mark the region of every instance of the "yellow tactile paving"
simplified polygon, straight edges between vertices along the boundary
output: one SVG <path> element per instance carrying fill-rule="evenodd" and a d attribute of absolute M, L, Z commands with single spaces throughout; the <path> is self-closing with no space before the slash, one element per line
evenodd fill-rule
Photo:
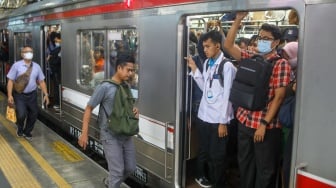
<path fill-rule="evenodd" d="M 55 169 L 38 153 L 27 140 L 21 138 L 17 138 L 18 141 L 23 147 L 31 156 L 35 161 L 55 183 L 58 187 L 63 188 L 70 188 L 71 186 L 70 184 L 65 181 L 63 177 L 61 177 Z M 12 135 L 16 137 L 16 130 L 13 126 L 12 123 L 7 120 L 6 120 L 4 116 L 0 115 L 0 122 L 2 122 L 2 125 L 7 128 L 7 129 Z M 17 180 L 21 182 L 21 177 Z M 34 187 L 35 188 L 34 186 L 30 186 L 30 187 Z M 9 166 L 11 165 L 9 162 Z M 17 176 L 16 174 L 13 176 Z M 6 156 L 4 157 L 9 157 L 7 156 Z"/>
<path fill-rule="evenodd" d="M 82 157 L 67 145 L 64 142 L 60 141 L 56 141 L 52 143 L 53 149 L 58 153 L 66 160 L 72 162 L 77 162 L 85 159 L 82 158 Z"/>
<path fill-rule="evenodd" d="M 0 134 L 0 143 L 1 147 L 0 158 L 0 166 L 4 174 L 12 188 L 40 188 L 41 186 L 36 179 L 32 175 L 29 171 L 25 165 L 21 160 L 15 153 L 13 150 L 2 136 Z"/>

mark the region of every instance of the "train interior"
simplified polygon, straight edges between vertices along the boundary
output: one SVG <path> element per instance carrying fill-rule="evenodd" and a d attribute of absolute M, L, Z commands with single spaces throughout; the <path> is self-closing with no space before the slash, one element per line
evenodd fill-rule
<path fill-rule="evenodd" d="M 236 44 L 243 49 L 250 50 L 256 47 L 256 41 L 252 38 L 257 35 L 262 24 L 265 23 L 273 24 L 279 26 L 283 35 L 288 30 L 295 28 L 296 41 L 298 40 L 297 31 L 299 27 L 298 22 L 298 17 L 292 19 L 291 17 L 295 9 L 285 9 L 281 10 L 273 10 L 255 11 L 249 12 L 248 16 L 243 21 L 236 38 Z M 235 17 L 235 12 L 229 12 L 227 13 L 215 13 L 196 15 L 190 15 L 185 18 L 187 43 L 185 50 L 185 57 L 190 56 L 198 56 L 202 55 L 199 48 L 199 38 L 204 33 L 211 30 L 217 30 L 221 32 L 225 35 L 230 27 Z M 187 187 L 197 187 L 194 180 L 195 174 L 195 166 L 196 162 L 198 141 L 197 136 L 197 131 L 193 124 L 195 120 L 194 116 L 198 115 L 189 110 L 193 108 L 193 100 L 191 96 L 194 96 L 193 92 L 197 92 L 192 85 L 193 83 L 190 77 L 186 75 L 187 79 L 186 84 L 186 116 L 186 123 L 188 125 L 185 131 L 185 155 L 187 160 L 186 171 L 187 175 L 186 182 Z M 229 132 L 233 133 L 229 135 L 230 139 L 228 149 L 228 169 L 226 173 L 228 181 L 228 187 L 233 188 L 239 187 L 239 173 L 237 157 L 237 126 L 231 126 Z M 286 44 L 286 40 L 281 40 L 281 43 L 278 47 L 280 53 L 282 48 Z M 225 57 L 230 58 L 235 65 L 235 60 L 227 54 L 224 51 Z M 232 125 L 236 125 L 237 121 L 234 119 L 231 123 Z"/>

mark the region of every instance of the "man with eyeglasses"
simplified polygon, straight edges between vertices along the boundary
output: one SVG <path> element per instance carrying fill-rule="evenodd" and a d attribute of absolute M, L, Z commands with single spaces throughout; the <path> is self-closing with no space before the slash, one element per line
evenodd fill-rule
<path fill-rule="evenodd" d="M 44 95 L 43 100 L 48 106 L 49 102 L 48 93 L 45 81 L 44 82 L 45 77 L 41 69 L 40 65 L 32 61 L 33 57 L 33 49 L 27 46 L 22 48 L 21 55 L 23 59 L 14 63 L 11 68 L 7 75 L 8 81 L 7 85 L 8 103 L 11 104 L 15 104 L 16 109 L 17 121 L 17 137 L 24 137 L 28 140 L 32 140 L 32 136 L 31 132 L 33 131 L 34 125 L 37 119 L 38 113 L 37 92 L 37 88 L 39 85 Z M 23 91 L 19 91 L 15 89 L 14 85 L 19 76 L 26 73 L 30 71 L 28 84 L 24 87 Z"/>
<path fill-rule="evenodd" d="M 240 107 L 237 110 L 236 116 L 238 120 L 238 159 L 241 179 L 240 183 L 242 188 L 272 188 L 276 187 L 276 175 L 278 171 L 279 159 L 281 147 L 281 126 L 276 116 L 278 110 L 285 96 L 286 87 L 290 81 L 290 66 L 285 59 L 278 59 L 276 48 L 279 44 L 281 36 L 280 30 L 277 26 L 268 24 L 263 24 L 260 29 L 257 39 L 257 47 L 255 53 L 250 51 L 242 50 L 234 44 L 237 32 L 242 20 L 249 13 L 245 12 L 238 12 L 234 21 L 228 33 L 224 44 L 224 48 L 232 57 L 238 61 L 243 59 L 250 58 L 256 53 L 263 56 L 266 60 L 270 61 L 277 59 L 274 63 L 272 74 L 269 81 L 268 102 L 265 108 L 259 111 L 253 111 Z"/>

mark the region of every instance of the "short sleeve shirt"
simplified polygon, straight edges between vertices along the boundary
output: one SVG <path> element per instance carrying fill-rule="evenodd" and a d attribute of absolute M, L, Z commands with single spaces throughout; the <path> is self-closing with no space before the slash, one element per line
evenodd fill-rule
<path fill-rule="evenodd" d="M 290 82 L 290 77 L 291 69 L 289 63 L 284 59 L 278 59 L 274 65 L 272 74 L 269 83 L 268 104 L 263 110 L 259 111 L 252 111 L 239 107 L 237 111 L 237 119 L 243 124 L 248 127 L 252 128 L 257 129 L 261 123 L 260 121 L 265 118 L 266 114 L 275 95 L 275 89 L 282 87 L 286 87 Z M 281 128 L 281 123 L 280 125 L 278 118 L 274 118 L 266 128 Z M 241 56 L 243 60 L 244 59 L 252 57 L 254 55 L 248 51 L 242 50 Z M 271 61 L 274 59 L 280 57 L 275 53 L 267 58 L 267 60 Z"/>
<path fill-rule="evenodd" d="M 34 62 L 32 62 L 32 71 L 30 75 L 30 79 L 27 86 L 26 87 L 23 92 L 24 93 L 29 93 L 37 89 L 37 83 L 45 79 L 45 77 L 41 69 L 40 65 Z M 7 78 L 14 81 L 18 78 L 17 77 L 25 73 L 29 67 L 30 63 L 28 66 L 23 60 L 20 60 L 13 64 L 10 70 L 7 75 Z"/>
<path fill-rule="evenodd" d="M 100 104 L 99 111 L 98 120 L 98 124 L 100 128 L 100 140 L 106 140 L 110 139 L 115 136 L 111 131 L 109 131 L 107 124 L 108 115 L 112 114 L 114 98 L 116 91 L 117 87 L 114 85 L 110 83 L 106 82 L 103 82 L 97 86 L 95 90 L 87 104 L 88 105 L 94 108 Z"/>

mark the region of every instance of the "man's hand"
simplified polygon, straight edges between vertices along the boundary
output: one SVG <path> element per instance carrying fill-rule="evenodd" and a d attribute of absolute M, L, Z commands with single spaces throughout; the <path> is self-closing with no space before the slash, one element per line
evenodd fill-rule
<path fill-rule="evenodd" d="M 185 57 L 185 58 L 187 61 L 188 68 L 189 66 L 191 70 L 193 73 L 196 71 L 197 67 L 195 62 L 190 55 L 189 57 Z"/>
<path fill-rule="evenodd" d="M 139 118 L 139 113 L 138 109 L 134 107 L 133 110 L 133 112 L 136 118 Z"/>
<path fill-rule="evenodd" d="M 255 144 L 257 142 L 263 142 L 266 130 L 266 126 L 264 125 L 260 125 L 256 131 L 255 132 L 254 136 L 254 140 Z"/>
<path fill-rule="evenodd" d="M 221 138 L 226 137 L 228 135 L 227 126 L 228 125 L 223 124 L 219 124 L 218 129 L 218 137 Z"/>
<path fill-rule="evenodd" d="M 239 21 L 243 20 L 248 14 L 248 12 L 237 12 L 236 14 L 236 18 L 235 19 Z"/>
<path fill-rule="evenodd" d="M 88 141 L 88 135 L 84 133 L 82 133 L 79 138 L 78 141 L 79 146 L 83 148 L 85 151 Z"/>

